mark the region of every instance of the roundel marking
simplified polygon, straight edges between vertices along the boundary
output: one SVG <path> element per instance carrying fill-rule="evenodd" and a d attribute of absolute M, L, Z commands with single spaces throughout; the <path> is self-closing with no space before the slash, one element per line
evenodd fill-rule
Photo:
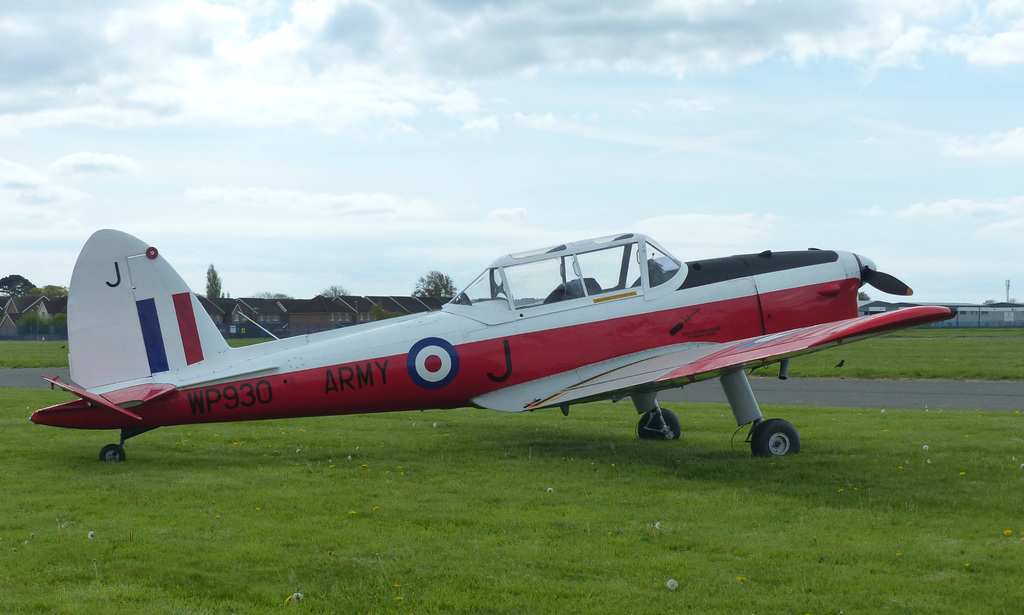
<path fill-rule="evenodd" d="M 445 340 L 437 337 L 423 338 L 413 345 L 407 356 L 407 369 L 411 378 L 418 386 L 428 389 L 439 389 L 451 383 L 457 375 L 459 367 L 459 359 L 458 354 L 454 346 Z"/>
<path fill-rule="evenodd" d="M 152 259 L 158 258 L 158 250 L 154 247 L 150 247 L 145 251 L 147 258 Z"/>

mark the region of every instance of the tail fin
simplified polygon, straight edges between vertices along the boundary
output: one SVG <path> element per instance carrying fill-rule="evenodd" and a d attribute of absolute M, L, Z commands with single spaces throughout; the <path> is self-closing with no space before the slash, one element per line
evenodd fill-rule
<path fill-rule="evenodd" d="M 112 230 L 101 230 L 93 234 L 84 246 L 73 271 L 68 304 L 68 327 L 71 375 L 75 382 L 87 389 L 173 372 L 216 357 L 229 348 L 205 310 L 181 278 L 154 248 L 127 234 Z"/>

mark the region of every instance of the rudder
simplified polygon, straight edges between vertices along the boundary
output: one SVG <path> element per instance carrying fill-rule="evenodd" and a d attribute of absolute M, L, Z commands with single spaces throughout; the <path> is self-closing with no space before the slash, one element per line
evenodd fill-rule
<path fill-rule="evenodd" d="M 68 302 L 68 327 L 71 375 L 73 380 L 86 389 L 156 376 L 161 380 L 174 380 L 170 376 L 175 372 L 218 356 L 229 348 L 203 307 L 181 278 L 154 248 L 128 234 L 113 230 L 101 230 L 93 234 L 84 246 L 73 271 Z"/>

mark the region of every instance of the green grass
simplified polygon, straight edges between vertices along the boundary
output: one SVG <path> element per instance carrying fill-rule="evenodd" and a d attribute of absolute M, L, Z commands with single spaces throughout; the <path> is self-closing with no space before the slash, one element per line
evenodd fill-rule
<path fill-rule="evenodd" d="M 68 359 L 67 340 L 63 341 L 0 341 L 0 368 L 35 368 L 68 367 Z"/>
<path fill-rule="evenodd" d="M 401 613 L 743 613 L 907 613 L 1018 612 L 1024 597 L 1019 564 L 1024 556 L 1024 518 L 1019 503 L 1024 481 L 1024 415 L 999 413 L 769 407 L 766 412 L 792 420 L 802 432 L 803 453 L 775 460 L 751 459 L 738 435 L 735 452 L 729 444 L 735 425 L 725 405 L 673 404 L 685 428 L 679 442 L 638 441 L 632 434 L 635 418 L 631 405 L 595 404 L 575 408 L 567 419 L 555 410 L 520 415 L 464 410 L 163 428 L 130 440 L 126 464 L 96 462 L 100 446 L 115 439 L 113 433 L 62 430 L 31 425 L 28 410 L 68 398 L 61 392 L 2 389 L 0 393 L 0 477 L 0 611 L 23 613 Z M 284 602 L 297 588 L 306 598 L 298 605 Z M 669 577 L 679 580 L 677 592 L 665 587 Z"/>
<path fill-rule="evenodd" d="M 1024 380 L 1024 329 L 978 330 L 974 329 L 954 330 L 918 329 L 864 340 L 792 359 L 790 377 L 835 377 L 873 379 L 951 379 L 974 380 Z M 778 369 L 773 367 L 764 371 L 758 370 L 754 374 L 775 375 Z M 835 367 L 841 361 L 845 361 L 842 368 Z"/>
<path fill-rule="evenodd" d="M 0 341 L 0 368 L 65 368 L 69 366 L 67 340 L 56 341 Z M 233 347 L 248 346 L 266 341 L 270 338 L 245 338 L 228 340 L 229 345 Z"/>

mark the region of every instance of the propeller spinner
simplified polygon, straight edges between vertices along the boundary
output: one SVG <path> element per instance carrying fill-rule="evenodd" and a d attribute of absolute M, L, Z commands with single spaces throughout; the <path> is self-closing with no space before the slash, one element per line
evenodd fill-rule
<path fill-rule="evenodd" d="M 867 283 L 882 292 L 889 294 L 904 296 L 911 296 L 914 292 L 908 285 L 890 274 L 878 270 L 874 263 L 870 259 L 856 254 L 860 267 L 860 275 L 862 284 Z"/>

